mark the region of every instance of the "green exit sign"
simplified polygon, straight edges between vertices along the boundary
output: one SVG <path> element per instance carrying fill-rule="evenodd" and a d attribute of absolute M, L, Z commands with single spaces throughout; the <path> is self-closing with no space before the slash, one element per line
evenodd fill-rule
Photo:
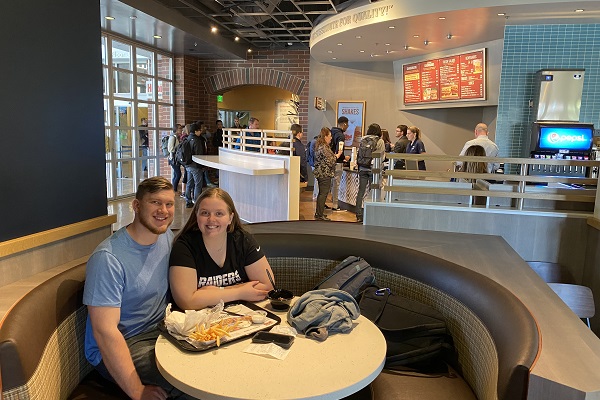
<path fill-rule="evenodd" d="M 223 102 L 223 95 L 217 95 L 217 102 Z"/>

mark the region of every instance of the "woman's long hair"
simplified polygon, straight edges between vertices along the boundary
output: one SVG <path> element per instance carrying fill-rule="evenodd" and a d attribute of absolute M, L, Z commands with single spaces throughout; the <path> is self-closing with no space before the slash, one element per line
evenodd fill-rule
<path fill-rule="evenodd" d="M 201 204 L 204 199 L 213 197 L 221 199 L 226 203 L 229 212 L 233 214 L 232 221 L 228 227 L 226 232 L 231 233 L 238 230 L 244 230 L 240 219 L 231 196 L 227 192 L 222 189 L 217 187 L 218 188 L 208 188 L 203 191 L 197 199 L 187 222 L 181 230 L 176 236 L 174 241 L 177 241 L 179 237 L 186 233 L 186 232 L 199 230 L 197 219 L 197 215 Z"/>
<path fill-rule="evenodd" d="M 326 141 L 325 138 L 330 135 L 331 135 L 331 132 L 329 128 L 325 127 L 324 126 L 321 130 L 316 142 L 315 147 L 315 148 L 319 148 L 321 146 L 326 145 L 324 146 L 329 146 Z"/>
<path fill-rule="evenodd" d="M 487 163 L 481 162 L 465 161 L 462 165 L 460 170 L 461 172 L 476 173 L 487 173 Z M 465 156 L 486 156 L 485 149 L 481 146 L 477 145 L 473 145 L 468 147 L 465 153 Z M 470 178 L 466 180 L 470 182 L 475 182 L 475 179 Z"/>

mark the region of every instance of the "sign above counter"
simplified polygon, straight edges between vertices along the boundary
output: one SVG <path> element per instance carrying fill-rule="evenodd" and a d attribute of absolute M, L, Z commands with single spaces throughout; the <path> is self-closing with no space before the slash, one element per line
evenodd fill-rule
<path fill-rule="evenodd" d="M 486 100 L 485 89 L 486 85 L 485 56 L 485 49 L 414 63 L 403 65 L 404 105 L 436 102 Z"/>

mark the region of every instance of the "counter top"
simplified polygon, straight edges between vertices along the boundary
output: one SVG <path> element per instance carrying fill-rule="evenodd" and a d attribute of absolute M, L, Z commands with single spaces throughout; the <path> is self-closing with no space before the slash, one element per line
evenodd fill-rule
<path fill-rule="evenodd" d="M 241 157 L 238 159 L 233 159 L 230 157 L 222 157 L 218 155 L 194 155 L 192 158 L 194 162 L 203 165 L 217 169 L 247 175 L 280 175 L 286 172 L 284 161 L 280 160 L 260 160 L 260 158 L 256 158 L 252 159 Z"/>

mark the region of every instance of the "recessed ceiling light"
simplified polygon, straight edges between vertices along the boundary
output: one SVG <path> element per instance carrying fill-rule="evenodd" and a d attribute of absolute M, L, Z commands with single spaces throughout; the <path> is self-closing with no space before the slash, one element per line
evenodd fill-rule
<path fill-rule="evenodd" d="M 409 48 L 409 46 L 408 45 L 404 45 L 404 50 L 408 50 Z"/>
<path fill-rule="evenodd" d="M 385 43 L 386 46 L 390 46 L 390 43 Z"/>
<path fill-rule="evenodd" d="M 113 20 L 116 18 L 112 16 L 105 16 L 105 19 L 108 20 Z"/>
<path fill-rule="evenodd" d="M 429 42 L 426 38 L 426 40 L 424 40 L 424 44 L 426 47 L 429 43 Z"/>
<path fill-rule="evenodd" d="M 344 44 L 340 43 L 337 43 L 338 46 L 342 46 Z"/>
<path fill-rule="evenodd" d="M 387 28 L 391 29 L 395 29 L 395 26 L 390 26 Z"/>
<path fill-rule="evenodd" d="M 354 37 L 357 39 L 361 39 L 363 37 L 359 35 L 358 35 Z"/>
<path fill-rule="evenodd" d="M 414 38 L 419 38 L 419 35 L 413 35 Z"/>
<path fill-rule="evenodd" d="M 337 60 L 337 58 L 335 57 L 333 57 L 332 60 Z"/>
<path fill-rule="evenodd" d="M 237 35 L 234 39 L 234 41 L 238 42 L 240 39 Z"/>
<path fill-rule="evenodd" d="M 579 13 L 580 12 L 584 12 L 584 9 L 575 9 L 574 12 Z"/>
<path fill-rule="evenodd" d="M 152 36 L 156 39 L 160 39 L 163 37 L 160 35 L 154 35 Z"/>
<path fill-rule="evenodd" d="M 446 37 L 446 38 L 450 40 L 451 38 L 452 40 L 453 35 L 450 33 L 448 33 Z"/>
<path fill-rule="evenodd" d="M 392 50 L 388 50 L 387 49 L 386 54 L 389 54 L 393 52 Z"/>
<path fill-rule="evenodd" d="M 326 51 L 330 54 L 334 52 L 330 50 Z"/>
<path fill-rule="evenodd" d="M 447 18 L 445 17 L 438 17 L 439 20 L 444 20 Z"/>
<path fill-rule="evenodd" d="M 358 52 L 363 53 L 365 52 L 365 50 L 361 50 Z"/>
<path fill-rule="evenodd" d="M 249 48 L 247 51 L 249 53 L 253 52 L 251 51 L 253 50 Z"/>
<path fill-rule="evenodd" d="M 500 16 L 504 16 L 507 14 L 505 13 L 499 13 L 496 15 Z"/>
<path fill-rule="evenodd" d="M 212 33 L 216 33 L 217 32 L 217 28 L 215 27 L 211 27 L 211 31 Z"/>

